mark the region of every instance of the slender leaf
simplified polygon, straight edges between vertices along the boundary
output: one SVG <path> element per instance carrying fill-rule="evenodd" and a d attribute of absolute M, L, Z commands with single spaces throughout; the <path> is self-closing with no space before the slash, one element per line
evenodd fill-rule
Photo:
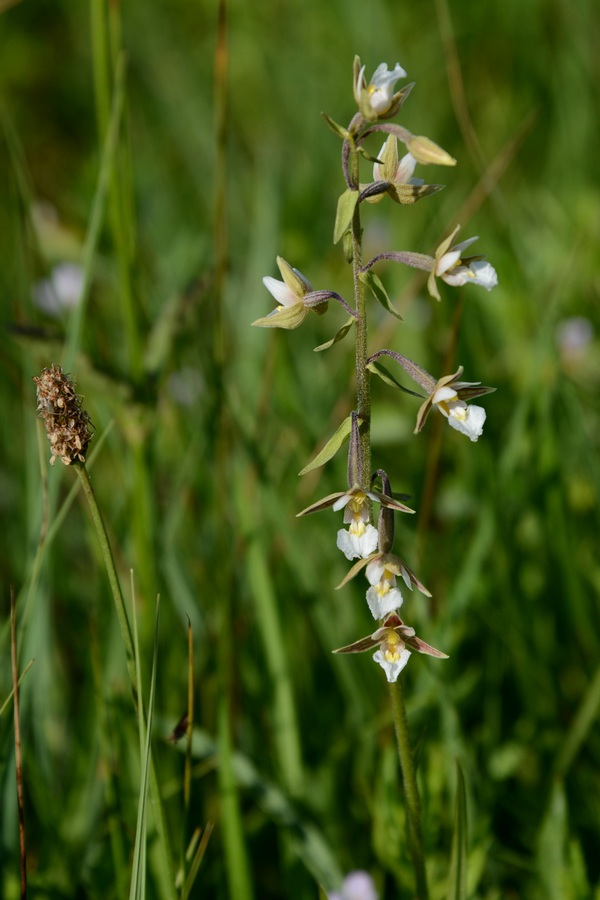
<path fill-rule="evenodd" d="M 423 395 L 406 388 L 401 383 L 397 381 L 387 368 L 377 362 L 371 362 L 367 364 L 367 369 L 381 378 L 384 382 L 390 386 L 395 387 L 408 394 L 423 399 Z"/>
<path fill-rule="evenodd" d="M 303 475 L 323 465 L 332 458 L 349 436 L 351 431 L 352 423 L 352 419 L 349 415 L 341 424 L 333 435 L 315 458 L 300 471 L 298 475 Z"/>
<path fill-rule="evenodd" d="M 340 137 L 344 140 L 348 140 L 350 137 L 348 130 L 333 120 L 329 115 L 324 112 L 321 112 L 321 115 L 330 129 L 334 132 L 333 133 Z"/>
<path fill-rule="evenodd" d="M 555 773 L 562 777 L 567 773 L 575 757 L 589 733 L 593 724 L 597 719 L 600 708 L 600 666 L 596 671 L 583 697 L 578 710 L 566 733 L 564 741 L 555 763 Z"/>
<path fill-rule="evenodd" d="M 563 781 L 556 779 L 552 785 L 547 811 L 539 832 L 537 859 L 537 867 L 540 888 L 543 888 L 543 895 L 550 900 L 565 900 L 575 896 L 569 888 L 569 869 L 567 859 L 568 820 L 566 799 Z"/>
<path fill-rule="evenodd" d="M 314 348 L 314 352 L 319 352 L 328 349 L 341 340 L 347 335 L 356 321 L 354 317 L 350 317 L 340 328 L 332 339 Z"/>
<path fill-rule="evenodd" d="M 463 774 L 460 766 L 457 761 L 456 768 L 457 780 L 454 819 L 454 827 L 452 845 L 450 871 L 447 894 L 447 900 L 465 900 L 467 893 L 467 816 L 465 783 Z"/>
<path fill-rule="evenodd" d="M 146 864 L 147 818 L 147 802 L 149 777 L 151 766 L 151 739 L 154 708 L 158 645 L 159 610 L 160 600 L 157 596 L 155 620 L 153 659 L 151 677 L 150 694 L 148 704 L 148 716 L 145 728 L 145 744 L 143 749 L 137 821 L 132 870 L 132 879 L 130 889 L 130 900 L 142 900 L 145 896 Z M 141 696 L 141 686 L 139 658 L 139 651 L 134 601 L 133 605 L 134 644 L 138 674 L 138 683 L 140 691 L 140 713 L 139 717 L 140 735 L 144 735 L 143 708 Z"/>
<path fill-rule="evenodd" d="M 205 827 L 199 844 L 194 855 L 181 896 L 181 900 L 186 900 L 189 896 L 200 868 L 207 847 L 215 825 L 210 821 Z"/>
<path fill-rule="evenodd" d="M 361 273 L 360 278 L 371 291 L 374 296 L 384 309 L 402 322 L 403 318 L 397 311 L 393 305 L 387 293 L 383 284 L 377 275 L 369 269 Z"/>

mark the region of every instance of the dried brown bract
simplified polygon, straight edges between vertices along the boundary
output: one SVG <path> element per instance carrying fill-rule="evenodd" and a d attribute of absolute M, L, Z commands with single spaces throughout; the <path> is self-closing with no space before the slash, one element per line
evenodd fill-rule
<path fill-rule="evenodd" d="M 87 448 L 92 436 L 89 427 L 90 420 L 88 414 L 81 406 L 81 397 L 75 392 L 75 383 L 70 376 L 63 374 L 61 367 L 54 365 L 43 369 L 39 376 L 33 377 L 35 383 L 38 403 L 37 408 L 39 415 L 43 420 L 51 446 L 52 454 L 50 461 L 51 465 L 58 456 L 65 465 L 70 465 L 76 461 L 84 462 Z"/>

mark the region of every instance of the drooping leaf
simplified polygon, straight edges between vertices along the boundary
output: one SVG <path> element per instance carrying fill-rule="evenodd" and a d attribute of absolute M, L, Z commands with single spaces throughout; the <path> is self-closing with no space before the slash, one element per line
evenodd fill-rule
<path fill-rule="evenodd" d="M 383 284 L 377 275 L 370 270 L 361 273 L 359 277 L 371 291 L 380 304 L 390 313 L 402 322 L 403 318 L 394 307 L 387 293 Z"/>
<path fill-rule="evenodd" d="M 376 156 L 366 150 L 366 148 L 362 144 L 357 147 L 359 153 L 368 161 L 372 163 L 382 163 L 378 156 Z"/>
<path fill-rule="evenodd" d="M 354 317 L 350 317 L 340 328 L 336 333 L 332 339 L 314 348 L 314 352 L 319 352 L 328 349 L 335 344 L 343 339 L 348 333 L 356 321 Z"/>
<path fill-rule="evenodd" d="M 299 473 L 299 475 L 305 474 L 312 470 L 321 466 L 331 459 L 350 435 L 352 424 L 352 419 L 349 415 L 341 424 L 326 444 L 313 460 L 304 467 Z"/>
<path fill-rule="evenodd" d="M 419 398 L 422 399 L 422 395 L 407 388 L 397 381 L 394 377 L 384 366 L 377 362 L 371 362 L 367 364 L 367 369 L 381 378 L 384 382 L 390 386 L 395 387 L 406 393 Z"/>

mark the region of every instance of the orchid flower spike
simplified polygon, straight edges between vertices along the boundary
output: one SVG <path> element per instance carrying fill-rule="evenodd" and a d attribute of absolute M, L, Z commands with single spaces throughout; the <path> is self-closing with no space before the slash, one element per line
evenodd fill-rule
<path fill-rule="evenodd" d="M 441 299 L 435 278 L 439 277 L 447 283 L 454 286 L 461 286 L 468 283 L 480 285 L 490 291 L 498 284 L 497 273 L 491 264 L 482 256 L 477 256 L 462 258 L 462 252 L 479 238 L 473 237 L 454 245 L 452 243 L 461 226 L 457 226 L 450 236 L 440 244 L 436 251 L 434 264 L 428 280 L 428 290 L 431 296 L 439 301 Z"/>

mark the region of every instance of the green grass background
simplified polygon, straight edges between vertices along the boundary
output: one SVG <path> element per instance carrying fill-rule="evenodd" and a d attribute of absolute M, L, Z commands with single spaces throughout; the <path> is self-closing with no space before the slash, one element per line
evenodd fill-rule
<path fill-rule="evenodd" d="M 217 25 L 216 4 L 178 0 L 117 4 L 26 1 L 0 5 L 0 293 L 2 300 L 0 507 L 0 704 L 10 691 L 9 585 L 16 587 L 21 668 L 36 658 L 20 689 L 31 895 L 39 898 L 123 897 L 128 891 L 140 774 L 136 726 L 114 609 L 94 534 L 70 470 L 47 467 L 48 447 L 35 416 L 34 374 L 54 361 L 75 373 L 101 445 L 89 468 L 127 592 L 134 569 L 144 682 L 149 683 L 156 593 L 162 594 L 153 746 L 175 859 L 197 825 L 216 822 L 192 897 L 314 898 L 352 868 L 368 869 L 384 900 L 413 896 L 397 762 L 385 682 L 368 656 L 333 657 L 330 651 L 372 630 L 361 581 L 334 592 L 346 569 L 334 542 L 339 520 L 331 512 L 296 520 L 296 511 L 345 484 L 344 454 L 300 480 L 296 475 L 354 406 L 351 338 L 322 354 L 313 353 L 344 321 L 340 307 L 288 334 L 248 327 L 273 306 L 261 282 L 280 253 L 319 286 L 351 297 L 350 273 L 331 237 L 337 197 L 343 188 L 338 142 L 318 114 L 347 123 L 353 114 L 352 59 L 359 52 L 369 76 L 379 62 L 401 62 L 416 85 L 398 121 L 438 142 L 458 160 L 457 168 L 416 172 L 448 187 L 409 209 L 386 203 L 364 210 L 366 253 L 398 248 L 430 253 L 456 221 L 498 268 L 496 291 L 444 289 L 441 305 L 427 298 L 422 277 L 397 265 L 378 268 L 405 321 L 398 323 L 373 306 L 370 346 L 396 348 L 438 375 L 462 363 L 466 379 L 494 385 L 483 438 L 475 445 L 431 419 L 419 437 L 411 434 L 419 401 L 374 384 L 373 458 L 421 514 L 398 522 L 396 548 L 430 588 L 434 600 L 410 595 L 402 613 L 423 638 L 451 655 L 445 663 L 414 655 L 403 677 L 419 770 L 432 897 L 446 897 L 457 760 L 468 784 L 469 898 L 586 898 L 600 895 L 600 736 L 596 721 L 600 701 L 598 316 L 600 211 L 597 150 L 600 18 L 592 0 L 477 2 L 231 2 L 227 10 L 226 111 L 214 71 Z M 0 897 L 18 897 L 18 844 L 11 705 L 0 718 Z M 59 260 L 85 261 L 90 289 L 79 333 L 70 319 L 50 319 L 32 301 L 32 288 Z M 98 191 L 100 151 L 119 46 L 126 54 L 125 106 L 98 243 L 89 238 Z M 193 628 L 197 706 L 191 808 L 183 814 L 183 750 L 165 740 L 187 706 L 187 618 Z M 579 352 L 562 349 L 556 335 L 571 316 L 588 319 L 593 337 Z M 148 897 L 172 897 L 150 829 Z M 40 535 L 63 515 L 40 560 Z M 438 464 L 432 467 L 436 436 L 442 440 Z M 223 201 L 226 230 L 215 227 Z"/>

